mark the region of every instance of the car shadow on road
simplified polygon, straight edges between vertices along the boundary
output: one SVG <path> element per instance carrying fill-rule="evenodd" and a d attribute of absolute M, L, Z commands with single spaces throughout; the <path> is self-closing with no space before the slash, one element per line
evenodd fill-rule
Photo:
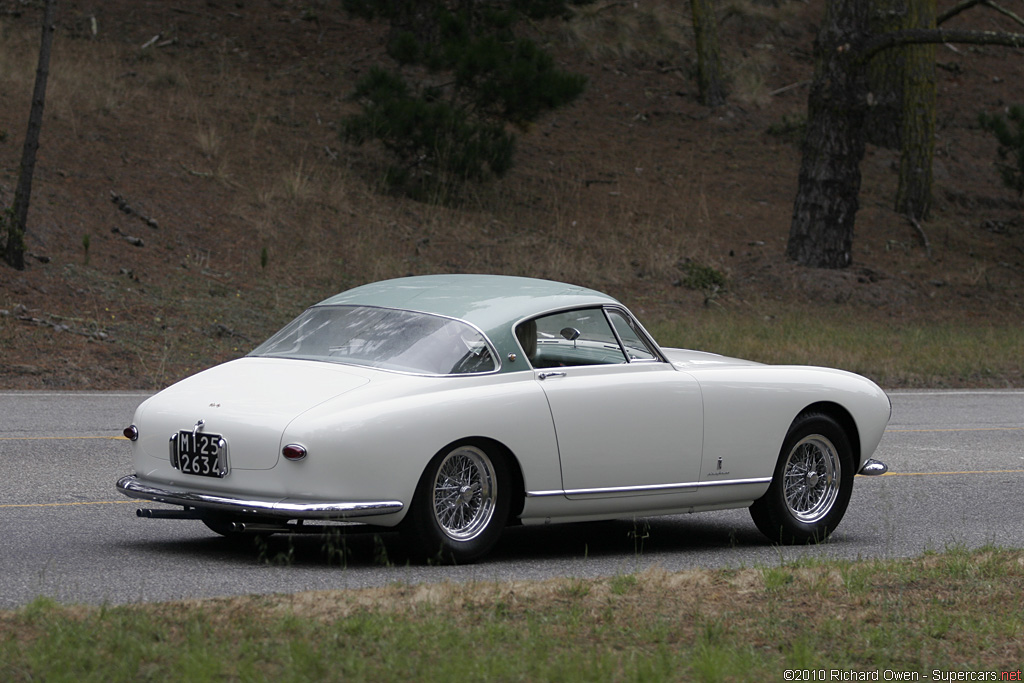
<path fill-rule="evenodd" d="M 476 564 L 481 565 L 615 558 L 633 559 L 658 555 L 694 555 L 694 565 L 701 565 L 700 555 L 725 549 L 763 548 L 772 545 L 752 524 L 738 525 L 732 520 L 718 520 L 703 516 L 699 519 L 692 517 L 660 517 L 643 519 L 512 527 L 507 529 L 494 549 Z M 391 529 L 353 526 L 340 528 L 329 533 L 256 535 L 225 538 L 213 534 L 146 542 L 135 547 L 149 552 L 191 555 L 195 561 L 258 564 L 276 566 L 360 568 L 417 565 L 407 552 L 399 535 Z"/>
<path fill-rule="evenodd" d="M 633 520 L 619 520 L 596 522 L 508 528 L 492 554 L 496 558 L 516 557 L 537 559 L 573 557 L 633 556 L 660 553 L 687 553 L 735 547 L 762 546 L 768 542 L 751 524 L 748 528 L 684 517 L 659 517 Z"/>

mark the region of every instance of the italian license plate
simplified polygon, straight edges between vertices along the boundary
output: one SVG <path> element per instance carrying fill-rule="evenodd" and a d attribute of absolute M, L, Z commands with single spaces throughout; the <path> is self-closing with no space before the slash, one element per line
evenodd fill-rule
<path fill-rule="evenodd" d="M 213 477 L 224 477 L 227 472 L 225 454 L 226 443 L 222 436 L 218 434 L 188 431 L 183 430 L 178 432 L 172 451 L 175 457 L 177 467 L 182 473 Z"/>

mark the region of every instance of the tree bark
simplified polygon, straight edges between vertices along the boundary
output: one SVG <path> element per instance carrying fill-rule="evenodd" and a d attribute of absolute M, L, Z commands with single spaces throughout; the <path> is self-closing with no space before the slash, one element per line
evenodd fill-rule
<path fill-rule="evenodd" d="M 25 246 L 24 237 L 26 230 L 32 183 L 43 115 L 51 49 L 55 27 L 54 20 L 56 9 L 56 0 L 47 0 L 43 19 L 41 43 L 29 119 L 13 206 L 8 217 L 8 231 L 5 249 L 5 259 L 10 266 L 22 271 L 25 266 Z"/>
<path fill-rule="evenodd" d="M 803 155 L 786 256 L 804 266 L 828 268 L 844 268 L 852 264 L 852 242 L 861 180 L 860 165 L 866 146 L 865 119 L 867 104 L 866 60 L 860 58 L 860 47 L 868 35 L 869 6 L 864 0 L 832 0 L 827 6 L 826 15 L 815 43 L 815 72 L 809 96 L 807 128 L 803 146 Z"/>
<path fill-rule="evenodd" d="M 956 43 L 1024 47 L 1024 33 L 914 28 L 873 36 L 869 30 L 869 3 L 862 0 L 830 0 L 815 45 L 815 72 L 809 95 L 807 128 L 786 256 L 801 265 L 825 268 L 843 268 L 852 264 L 852 244 L 861 178 L 859 169 L 866 143 L 865 119 L 867 106 L 866 65 L 878 52 L 900 46 L 945 43 Z M 908 183 L 908 203 L 913 221 L 915 211 L 927 210 L 928 203 L 921 195 L 910 192 Z M 908 176 L 920 169 L 930 171 L 931 165 L 908 157 Z M 909 135 L 931 140 L 935 137 L 933 127 L 929 133 L 903 131 Z M 930 186 L 930 180 L 918 182 L 919 187 Z"/>
<path fill-rule="evenodd" d="M 904 49 L 894 48 L 875 55 L 868 64 L 868 77 L 870 104 L 867 114 L 867 142 L 890 149 L 899 149 L 901 137 L 901 114 L 903 106 L 903 91 L 906 54 Z M 872 0 L 869 29 L 873 36 L 908 28 L 908 0 Z"/>
<path fill-rule="evenodd" d="M 936 106 L 935 44 L 918 44 L 905 48 L 905 63 L 901 125 L 901 154 L 898 186 L 895 210 L 920 221 L 927 218 L 932 203 L 933 163 L 935 140 Z M 917 29 L 935 29 L 936 11 L 936 0 L 910 0 L 909 27 Z"/>
<path fill-rule="evenodd" d="M 716 107 L 725 104 L 725 93 L 721 75 L 720 55 L 717 30 L 717 21 L 715 16 L 713 0 L 691 0 L 692 18 L 695 35 L 700 100 L 705 106 Z"/>

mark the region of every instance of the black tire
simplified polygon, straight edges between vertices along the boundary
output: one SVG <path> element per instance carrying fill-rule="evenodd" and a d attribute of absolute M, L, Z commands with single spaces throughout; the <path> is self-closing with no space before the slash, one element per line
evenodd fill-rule
<path fill-rule="evenodd" d="M 431 460 L 418 483 L 409 512 L 400 529 L 404 541 L 417 559 L 447 563 L 467 563 L 475 561 L 491 550 L 500 537 L 508 516 L 512 486 L 508 464 L 502 456 L 470 443 L 464 443 L 446 448 Z"/>
<path fill-rule="evenodd" d="M 848 435 L 834 419 L 822 413 L 805 413 L 795 419 L 784 441 L 769 490 L 749 507 L 751 516 L 758 529 L 772 541 L 787 544 L 800 544 L 824 541 L 837 526 L 845 513 L 851 496 L 854 476 L 854 458 Z"/>

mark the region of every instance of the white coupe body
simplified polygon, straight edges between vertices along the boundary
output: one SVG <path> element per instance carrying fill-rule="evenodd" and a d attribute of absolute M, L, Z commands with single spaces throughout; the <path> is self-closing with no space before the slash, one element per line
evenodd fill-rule
<path fill-rule="evenodd" d="M 507 524 L 591 520 L 749 507 L 760 529 L 777 541 L 800 542 L 827 536 L 845 512 L 854 473 L 884 473 L 885 466 L 871 459 L 890 417 L 890 403 L 882 390 L 862 376 L 825 368 L 764 365 L 701 352 L 659 348 L 623 306 L 606 295 L 570 285 L 520 278 L 466 275 L 406 278 L 356 288 L 316 305 L 246 357 L 201 372 L 162 391 L 140 405 L 126 434 L 132 439 L 134 473 L 119 480 L 118 489 L 126 495 L 180 506 L 139 511 L 140 516 L 198 518 L 220 533 L 286 532 L 311 522 L 358 521 L 400 529 L 419 554 L 470 562 L 488 551 Z"/>

